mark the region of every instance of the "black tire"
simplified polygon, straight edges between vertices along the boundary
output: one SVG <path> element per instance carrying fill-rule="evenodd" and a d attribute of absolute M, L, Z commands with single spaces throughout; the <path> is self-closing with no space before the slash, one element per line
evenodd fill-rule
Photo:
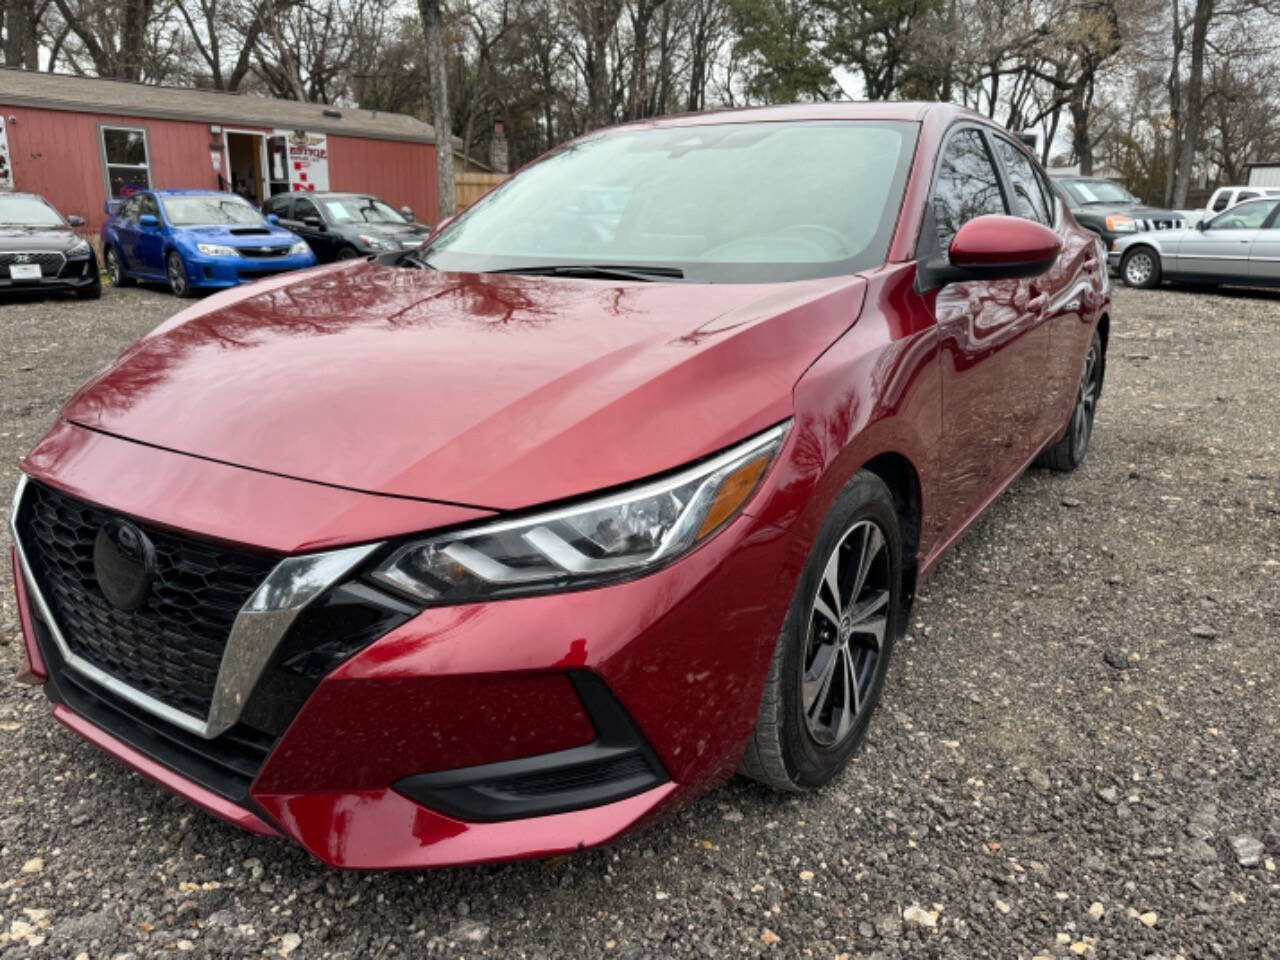
<path fill-rule="evenodd" d="M 122 259 L 114 246 L 108 245 L 105 250 L 104 257 L 106 269 L 111 281 L 112 286 L 121 287 L 134 285 L 135 280 L 127 274 L 124 268 Z"/>
<path fill-rule="evenodd" d="M 1064 433 L 1053 445 L 1041 452 L 1036 461 L 1037 466 L 1060 472 L 1071 472 L 1083 463 L 1088 451 L 1105 371 L 1105 355 L 1100 334 L 1094 330 L 1080 383 L 1078 387 L 1076 402 Z"/>
<path fill-rule="evenodd" d="M 344 246 L 337 251 L 336 260 L 345 260 L 354 259 L 361 256 L 360 252 L 355 247 L 349 246 Z"/>
<path fill-rule="evenodd" d="M 799 581 L 772 658 L 753 733 L 739 770 L 746 776 L 783 791 L 816 790 L 840 774 L 861 742 L 879 698 L 894 642 L 902 628 L 902 543 L 898 517 L 890 491 L 877 475 L 860 470 L 837 497 L 820 530 Z M 858 573 L 852 558 L 874 542 L 873 527 L 882 537 L 881 548 L 872 561 L 861 591 L 837 611 L 829 609 L 828 562 L 836 556 L 836 580 L 852 594 Z M 837 714 L 834 702 L 823 703 L 824 693 L 834 700 L 838 673 L 846 696 L 857 689 L 852 711 Z M 871 628 L 882 612 L 883 620 L 879 639 Z M 840 615 L 838 621 L 821 612 L 822 606 Z M 810 702 L 805 683 L 807 677 L 815 694 Z M 869 618 L 860 618 L 859 610 L 873 611 Z"/>
<path fill-rule="evenodd" d="M 76 290 L 75 293 L 78 298 L 82 300 L 93 300 L 100 299 L 102 295 L 102 285 L 100 280 L 96 280 L 90 285 Z"/>
<path fill-rule="evenodd" d="M 176 296 L 182 298 L 189 298 L 195 295 L 186 273 L 186 268 L 177 250 L 171 250 L 166 257 L 166 274 L 171 292 Z"/>
<path fill-rule="evenodd" d="M 1120 275 L 1126 285 L 1134 288 L 1149 289 L 1159 286 L 1161 281 L 1161 268 L 1159 255 L 1153 248 L 1144 244 L 1130 248 L 1122 258 L 1120 266 Z"/>

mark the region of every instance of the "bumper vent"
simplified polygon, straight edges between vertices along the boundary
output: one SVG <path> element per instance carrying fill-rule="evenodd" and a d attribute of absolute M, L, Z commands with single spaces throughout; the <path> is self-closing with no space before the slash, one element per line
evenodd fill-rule
<path fill-rule="evenodd" d="M 71 652 L 136 689 L 185 714 L 207 717 L 220 664 L 234 617 L 275 565 L 271 557 L 240 552 L 139 524 L 155 547 L 155 573 L 147 599 L 136 610 L 119 610 L 107 601 L 98 584 L 94 567 L 94 545 L 100 529 L 117 516 L 33 481 L 23 499 L 16 526 L 35 579 Z"/>

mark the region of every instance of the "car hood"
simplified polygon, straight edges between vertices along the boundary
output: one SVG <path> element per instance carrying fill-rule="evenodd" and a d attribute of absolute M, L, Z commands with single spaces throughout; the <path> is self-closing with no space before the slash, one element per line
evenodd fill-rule
<path fill-rule="evenodd" d="M 68 421 L 143 443 L 276 474 L 377 493 L 511 510 L 624 484 L 695 460 L 791 416 L 791 389 L 805 369 L 857 318 L 866 284 L 857 276 L 767 285 L 692 285 L 418 271 L 355 260 L 216 295 L 162 324 L 86 385 L 63 410 Z"/>
<path fill-rule="evenodd" d="M 298 239 L 292 232 L 276 226 L 250 226 L 203 225 L 172 228 L 175 234 L 189 238 L 194 243 L 217 243 L 237 247 L 257 247 L 265 245 L 278 246 L 292 243 Z"/>
<path fill-rule="evenodd" d="M 52 228 L 28 229 L 17 227 L 0 225 L 0 252 L 17 251 L 64 251 L 80 239 L 68 228 Z"/>
<path fill-rule="evenodd" d="M 430 232 L 429 228 L 422 226 L 404 223 L 400 224 L 356 222 L 345 222 L 336 226 L 344 233 L 353 235 L 362 234 L 399 238 L 415 236 L 424 236 Z"/>
<path fill-rule="evenodd" d="M 1077 219 L 1090 216 L 1101 218 L 1111 215 L 1123 214 L 1138 219 L 1184 219 L 1182 214 L 1175 211 L 1148 206 L 1143 204 L 1127 203 L 1108 203 L 1083 206 L 1073 211 Z"/>

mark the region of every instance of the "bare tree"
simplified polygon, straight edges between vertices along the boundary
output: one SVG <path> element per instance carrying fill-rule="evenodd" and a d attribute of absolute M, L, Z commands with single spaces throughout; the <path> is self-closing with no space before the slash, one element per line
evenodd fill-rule
<path fill-rule="evenodd" d="M 440 0 L 419 0 L 419 8 L 425 39 L 429 89 L 433 124 L 436 134 L 437 190 L 440 218 L 453 216 L 457 206 L 452 144 L 452 128 L 448 87 L 448 77 L 444 38 L 444 17 Z"/>

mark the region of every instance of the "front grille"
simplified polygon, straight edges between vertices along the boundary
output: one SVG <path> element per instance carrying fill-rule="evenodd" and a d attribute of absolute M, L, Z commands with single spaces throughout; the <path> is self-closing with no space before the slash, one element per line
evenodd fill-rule
<path fill-rule="evenodd" d="M 25 252 L 17 251 L 0 253 L 0 278 L 11 279 L 9 267 L 12 264 L 38 264 L 41 268 L 42 277 L 58 276 L 67 260 L 62 252 L 53 251 Z"/>
<path fill-rule="evenodd" d="M 277 247 L 246 247 L 242 246 L 237 248 L 238 253 L 243 257 L 250 258 L 276 258 L 288 256 L 291 248 L 290 246 Z"/>
<path fill-rule="evenodd" d="M 1136 220 L 1137 228 L 1142 231 L 1182 229 L 1186 227 L 1186 220 L 1179 218 L 1175 219 L 1165 218 L 1161 219 L 1157 218 L 1145 218 Z"/>
<path fill-rule="evenodd" d="M 238 268 L 237 271 L 238 278 L 243 281 L 250 281 L 281 274 L 287 272 L 294 268 L 286 267 L 283 268 L 275 267 L 273 268 Z"/>
<path fill-rule="evenodd" d="M 129 612 L 112 607 L 99 588 L 93 563 L 94 543 L 100 528 L 115 515 L 36 482 L 28 483 L 16 525 L 34 577 L 71 652 L 133 687 L 199 720 L 207 717 L 222 656 L 235 616 L 276 563 L 272 557 L 240 551 L 139 524 L 155 546 L 156 571 L 149 594 L 142 606 Z"/>

